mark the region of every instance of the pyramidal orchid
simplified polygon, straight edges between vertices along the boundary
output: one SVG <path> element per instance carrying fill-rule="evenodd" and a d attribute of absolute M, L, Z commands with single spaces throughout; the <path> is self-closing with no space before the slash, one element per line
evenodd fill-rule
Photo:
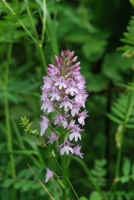
<path fill-rule="evenodd" d="M 79 127 L 85 125 L 85 119 L 88 115 L 85 109 L 85 102 L 88 96 L 86 90 L 85 81 L 84 77 L 80 74 L 80 62 L 75 63 L 77 59 L 77 56 L 74 57 L 74 51 L 64 50 L 66 51 L 62 51 L 60 57 L 55 56 L 56 65 L 50 64 L 48 68 L 47 67 L 48 76 L 43 77 L 44 85 L 41 87 L 42 93 L 41 99 L 42 103 L 41 110 L 45 113 L 41 117 L 42 119 L 40 123 L 41 130 L 40 135 L 44 135 L 47 129 L 48 128 L 52 129 L 51 136 L 47 135 L 48 141 L 51 144 L 55 142 L 57 147 L 58 152 L 62 155 L 66 154 L 67 155 L 73 154 L 83 158 L 83 154 L 80 152 L 81 146 L 78 145 L 78 140 L 81 140 L 81 132 L 84 130 Z"/>

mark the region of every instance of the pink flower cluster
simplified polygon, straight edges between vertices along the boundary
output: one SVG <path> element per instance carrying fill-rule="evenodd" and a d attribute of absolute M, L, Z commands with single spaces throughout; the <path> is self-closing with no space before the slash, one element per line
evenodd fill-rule
<path fill-rule="evenodd" d="M 88 115 L 85 109 L 85 102 L 88 96 L 85 90 L 85 81 L 84 77 L 80 73 L 80 62 L 74 63 L 77 59 L 77 56 L 73 57 L 75 52 L 70 52 L 69 50 L 61 51 L 61 56 L 59 57 L 55 56 L 56 66 L 49 64 L 49 67 L 47 68 L 48 76 L 43 77 L 44 81 L 44 85 L 41 87 L 42 93 L 41 99 L 42 103 L 41 110 L 43 110 L 46 116 L 42 116 L 42 121 L 40 122 L 41 130 L 41 137 L 49 126 L 50 130 L 53 126 L 51 134 L 48 138 L 48 142 L 52 143 L 56 142 L 61 155 L 65 154 L 69 155 L 70 154 L 74 154 L 83 158 L 83 154 L 80 152 L 81 146 L 74 144 L 79 140 L 81 140 L 81 132 L 84 130 L 79 127 L 85 125 L 85 119 Z M 53 115 L 49 114 L 53 112 Z M 48 116 L 51 115 L 51 117 Z"/>

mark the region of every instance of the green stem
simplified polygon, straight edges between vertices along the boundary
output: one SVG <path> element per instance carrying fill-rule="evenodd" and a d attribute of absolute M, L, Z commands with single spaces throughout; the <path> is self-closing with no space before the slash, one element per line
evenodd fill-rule
<path fill-rule="evenodd" d="M 115 178 L 114 182 L 115 180 L 114 186 L 115 188 L 116 183 L 118 180 L 120 167 L 122 152 L 122 147 L 124 132 L 125 128 L 125 124 L 121 125 L 119 125 L 117 131 L 116 135 L 117 134 L 121 135 L 117 137 L 121 137 L 119 139 L 119 144 L 117 152 L 116 169 L 115 167 Z"/>
<path fill-rule="evenodd" d="M 47 10 L 46 9 L 46 0 L 43 0 L 43 6 L 42 10 L 43 14 L 42 19 L 42 28 L 41 41 L 42 45 L 44 41 L 44 37 L 46 28 L 46 14 Z"/>
<path fill-rule="evenodd" d="M 9 104 L 7 96 L 5 99 L 5 116 L 6 124 L 7 136 L 8 150 L 11 151 L 13 150 L 12 145 L 12 141 L 11 130 L 10 126 L 9 111 Z M 7 62 L 6 66 L 5 79 L 5 93 L 9 92 L 8 91 L 8 86 L 9 70 L 9 64 L 11 56 L 12 48 L 12 44 L 10 44 L 8 49 Z M 11 169 L 11 171 L 14 178 L 16 175 L 15 170 L 14 159 L 13 155 L 10 155 Z"/>
<path fill-rule="evenodd" d="M 38 48 L 41 56 L 43 65 L 45 69 L 45 73 L 47 74 L 46 68 L 47 68 L 46 62 L 43 51 L 42 46 L 42 44 L 38 44 Z"/>
<path fill-rule="evenodd" d="M 28 5 L 28 1 L 26 0 L 25 1 L 27 5 L 26 6 L 28 15 L 31 22 L 31 24 L 33 28 L 35 35 L 37 43 L 36 44 L 39 50 L 42 60 L 43 65 L 46 70 L 47 65 L 46 67 L 46 63 L 44 55 L 42 48 L 42 46 L 44 38 L 45 31 L 46 17 L 46 1 L 44 0 L 43 3 L 44 8 L 43 11 L 43 20 L 44 18 L 43 22 L 43 26 L 42 30 L 41 41 L 39 41 L 39 37 L 33 21 L 33 20 L 30 9 Z"/>
<path fill-rule="evenodd" d="M 124 136 L 124 134 L 125 128 L 129 119 L 134 103 L 133 98 L 134 100 L 133 96 L 134 98 L 134 92 L 130 90 L 131 94 L 130 92 L 129 98 L 128 105 L 126 113 L 123 124 L 122 125 L 118 125 L 121 126 L 120 130 L 119 130 L 120 132 L 121 137 L 120 146 L 118 147 L 117 158 L 115 172 L 115 178 L 109 191 L 107 194 L 107 197 L 108 195 L 111 191 L 115 190 L 116 185 L 117 187 L 118 180 L 120 173 L 119 175 L 121 162 L 122 151 L 122 147 Z M 134 77 L 133 75 L 132 84 L 134 81 Z M 118 126 L 118 129 L 120 128 Z"/>
<path fill-rule="evenodd" d="M 6 96 L 4 101 L 5 113 L 5 117 L 6 125 L 7 139 L 7 143 L 8 149 L 9 151 L 13 151 L 12 140 L 11 129 L 10 125 L 9 112 L 9 102 L 7 97 Z M 7 56 L 6 70 L 5 73 L 5 94 L 7 94 L 8 90 L 8 85 L 9 71 L 9 67 L 11 55 L 12 49 L 12 44 L 10 44 L 8 49 Z M 10 154 L 9 156 L 11 168 L 11 174 L 13 178 L 16 178 L 15 163 L 14 157 L 13 154 Z M 13 193 L 14 199 L 17 199 L 16 195 L 16 191 L 17 190 L 13 189 Z"/>
<path fill-rule="evenodd" d="M 65 168 L 66 164 L 66 155 L 64 155 L 66 154 L 62 155 L 61 159 L 62 163 L 62 169 L 63 183 L 65 187 L 65 188 L 66 189 L 62 188 L 62 200 L 66 200 L 67 194 L 66 195 L 67 187 L 68 187 L 67 184 L 68 170 L 68 168 Z"/>
<path fill-rule="evenodd" d="M 105 196 L 105 200 L 109 194 L 114 190 L 115 190 L 116 187 L 118 183 L 118 179 L 120 174 L 119 175 L 121 162 L 122 151 L 122 147 L 124 136 L 125 128 L 129 119 L 134 103 L 134 93 L 131 89 L 128 91 L 132 93 L 128 94 L 129 95 L 128 106 L 126 112 L 126 113 L 123 124 L 121 125 L 119 125 L 118 129 L 116 130 L 120 132 L 120 138 L 121 136 L 120 144 L 118 148 L 117 157 L 115 172 L 115 177 L 110 189 L 106 194 Z M 133 74 L 132 83 L 133 84 L 134 82 L 134 76 Z"/>
<path fill-rule="evenodd" d="M 128 105 L 126 113 L 122 127 L 120 131 L 121 133 L 121 138 L 120 147 L 118 149 L 117 159 L 116 166 L 115 177 L 118 178 L 119 176 L 120 165 L 121 161 L 122 149 L 122 145 L 124 137 L 124 134 L 125 128 L 129 119 L 133 105 L 134 104 L 133 99 L 133 91 L 132 91 L 129 97 Z"/>
<path fill-rule="evenodd" d="M 44 55 L 42 48 L 42 46 L 44 38 L 45 31 L 46 17 L 46 1 L 44 0 L 43 3 L 44 8 L 43 11 L 43 26 L 42 30 L 41 41 L 39 41 L 39 37 L 35 26 L 33 20 L 30 9 L 28 5 L 28 1 L 26 0 L 25 1 L 27 5 L 26 6 L 28 15 L 31 22 L 31 24 L 33 28 L 35 34 L 36 40 L 37 41 L 36 44 L 39 50 L 42 60 L 43 65 L 45 69 L 45 71 L 47 67 Z M 46 72 L 47 74 L 47 71 Z"/>
<path fill-rule="evenodd" d="M 13 150 L 12 143 L 12 139 L 10 126 L 9 113 L 9 105 L 8 100 L 9 99 L 5 98 L 5 117 L 6 123 L 7 137 L 8 150 L 11 151 Z M 10 156 L 11 169 L 11 173 L 13 177 L 16 177 L 15 166 L 14 158 L 12 154 Z"/>
<path fill-rule="evenodd" d="M 30 9 L 29 8 L 28 2 L 29 1 L 25 0 L 27 11 L 29 18 L 31 22 L 31 24 L 33 28 L 35 35 L 35 36 L 38 42 L 38 34 L 34 24 L 33 20 Z"/>

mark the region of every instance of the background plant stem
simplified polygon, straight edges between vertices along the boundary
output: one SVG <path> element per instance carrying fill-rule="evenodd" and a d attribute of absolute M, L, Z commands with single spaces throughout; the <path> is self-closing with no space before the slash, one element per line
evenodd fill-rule
<path fill-rule="evenodd" d="M 9 103 L 7 95 L 8 91 L 8 84 L 9 72 L 9 68 L 11 56 L 12 48 L 12 44 L 9 44 L 7 55 L 6 69 L 5 74 L 5 97 L 6 95 L 4 103 L 5 109 L 5 114 L 6 128 L 7 138 L 7 142 L 8 150 L 11 151 L 13 150 L 12 139 L 11 128 L 10 124 L 9 111 Z M 12 177 L 15 178 L 16 178 L 15 161 L 13 154 L 10 154 L 9 156 L 10 160 L 11 174 Z M 12 190 L 13 194 L 13 198 L 14 200 L 17 199 L 16 192 L 16 190 L 14 189 Z"/>
<path fill-rule="evenodd" d="M 120 148 L 118 148 L 117 160 L 116 167 L 115 177 L 118 178 L 119 176 L 120 167 L 121 159 L 122 151 L 122 147 L 124 135 L 125 128 L 127 123 L 129 119 L 130 113 L 131 115 L 131 110 L 133 106 L 134 102 L 133 101 L 133 94 L 134 96 L 133 92 L 134 91 L 132 91 L 129 96 L 128 106 L 124 120 L 124 121 L 121 131 L 121 141 Z"/>
<path fill-rule="evenodd" d="M 129 119 L 134 103 L 133 100 L 134 92 L 132 91 L 128 91 L 132 93 L 127 94 L 129 95 L 128 107 L 127 108 L 126 114 L 124 119 L 124 123 L 122 124 L 120 132 L 121 136 L 120 147 L 118 149 L 117 154 L 117 158 L 115 170 L 115 178 L 110 190 L 111 192 L 114 188 L 114 191 L 118 183 L 118 179 L 120 175 L 120 169 L 122 154 L 122 148 L 124 136 L 125 128 Z M 132 82 L 133 84 L 134 82 L 134 77 L 133 75 Z"/>

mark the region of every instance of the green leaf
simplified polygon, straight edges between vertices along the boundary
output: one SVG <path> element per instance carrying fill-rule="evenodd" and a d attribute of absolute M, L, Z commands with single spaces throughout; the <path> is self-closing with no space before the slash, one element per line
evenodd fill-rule
<path fill-rule="evenodd" d="M 97 92 L 101 91 L 106 89 L 108 84 L 108 79 L 102 74 L 92 74 L 90 73 L 88 77 L 87 83 L 87 87 L 88 91 Z"/>
<path fill-rule="evenodd" d="M 111 109 L 114 114 L 118 117 L 122 119 L 124 119 L 124 113 L 122 113 L 119 109 L 118 111 L 118 107 L 114 107 L 114 105 Z"/>
<path fill-rule="evenodd" d="M 96 37 L 92 35 L 90 35 L 87 42 L 83 44 L 83 45 L 82 49 L 85 56 L 91 60 L 89 61 L 93 61 L 99 59 L 103 54 L 105 50 L 107 43 L 107 41 L 103 39 L 99 39 Z"/>
<path fill-rule="evenodd" d="M 122 124 L 122 120 L 118 119 L 118 118 L 111 114 L 106 114 L 109 119 L 114 122 L 118 124 Z"/>
<path fill-rule="evenodd" d="M 125 183 L 129 181 L 130 177 L 128 176 L 124 176 L 120 178 L 120 181 L 123 183 Z"/>
<path fill-rule="evenodd" d="M 134 39 L 134 17 L 132 17 L 127 28 L 127 32 L 125 33 L 124 34 L 124 38 L 120 40 L 125 43 L 125 45 L 119 48 L 118 49 L 124 52 L 123 55 L 124 56 L 128 58 L 130 58 L 134 57 L 134 41 L 133 43 Z"/>
<path fill-rule="evenodd" d="M 29 173 L 29 169 L 27 168 L 23 168 L 25 169 L 22 169 L 18 175 L 18 178 L 22 178 L 20 179 L 24 178 L 28 179 L 27 180 L 31 178 L 33 176 L 31 175 L 33 174 Z"/>
<path fill-rule="evenodd" d="M 89 200 L 85 197 L 83 196 L 79 198 L 81 199 L 79 200 Z"/>
<path fill-rule="evenodd" d="M 77 43 L 75 42 L 79 43 L 83 43 L 88 41 L 89 36 L 89 32 L 79 28 L 79 30 L 77 27 L 77 30 L 76 28 L 74 32 L 73 30 L 69 36 L 67 36 L 67 41 Z M 76 33 L 77 31 L 77 35 Z"/>
<path fill-rule="evenodd" d="M 14 184 L 14 187 L 17 189 L 23 188 L 23 186 L 27 183 L 26 180 L 20 180 L 18 181 Z"/>
<path fill-rule="evenodd" d="M 122 196 L 117 196 L 117 200 L 123 200 Z"/>
<path fill-rule="evenodd" d="M 3 184 L 3 187 L 7 188 L 11 186 L 11 184 L 12 186 L 15 181 L 14 179 L 6 179 Z"/>
<path fill-rule="evenodd" d="M 131 166 L 130 160 L 127 158 L 126 158 L 123 164 L 122 171 L 124 176 L 128 176 L 130 174 Z"/>
<path fill-rule="evenodd" d="M 90 196 L 89 200 L 102 200 L 102 196 L 97 192 L 93 192 Z"/>
<path fill-rule="evenodd" d="M 134 124 L 127 124 L 125 127 L 129 129 L 134 129 Z"/>
<path fill-rule="evenodd" d="M 132 165 L 131 171 L 132 175 L 131 174 L 131 178 L 134 182 L 134 162 Z"/>
<path fill-rule="evenodd" d="M 134 175 L 134 164 L 133 162 L 131 170 L 133 175 Z"/>
<path fill-rule="evenodd" d="M 133 62 L 133 59 L 127 59 L 123 57 L 122 57 L 120 52 L 112 52 L 114 53 L 107 54 L 104 59 L 104 61 L 102 67 L 102 71 L 105 76 L 109 78 L 114 82 L 120 82 L 124 79 L 122 79 L 122 74 L 120 73 L 128 73 L 128 70 L 130 70 Z"/>
<path fill-rule="evenodd" d="M 134 173 L 132 176 L 131 174 L 131 178 L 134 182 Z"/>

